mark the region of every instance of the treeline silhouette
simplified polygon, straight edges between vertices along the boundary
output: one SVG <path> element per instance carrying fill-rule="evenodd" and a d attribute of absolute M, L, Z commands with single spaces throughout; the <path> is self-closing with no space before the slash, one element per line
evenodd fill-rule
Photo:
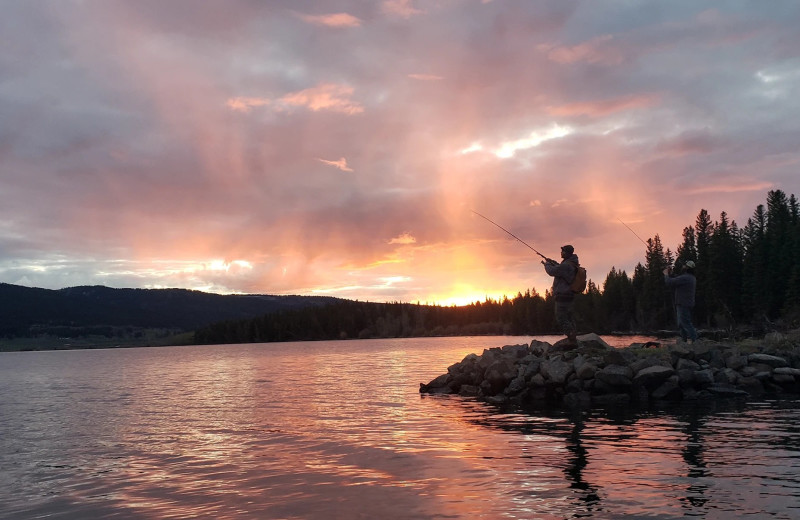
<path fill-rule="evenodd" d="M 722 331 L 732 334 L 747 332 L 754 334 L 781 327 L 797 326 L 800 319 L 800 207 L 795 195 L 787 196 L 781 189 L 768 192 L 766 205 L 759 205 L 744 227 L 740 227 L 723 212 L 715 222 L 703 208 L 694 223 L 683 230 L 682 243 L 673 251 L 663 245 L 659 235 L 646 240 L 645 262 L 637 264 L 632 275 L 612 267 L 601 288 L 591 279 L 585 292 L 577 296 L 575 309 L 581 332 L 654 332 L 674 327 L 672 295 L 665 287 L 663 269 L 693 260 L 698 281 L 695 323 L 701 328 Z M 490 299 L 459 307 L 448 307 L 403 303 L 374 303 L 342 300 L 323 306 L 280 311 L 252 319 L 220 322 L 196 331 L 195 342 L 203 344 L 341 339 L 498 334 L 535 335 L 559 333 L 554 318 L 554 301 L 548 290 L 543 296 L 533 288 L 512 298 Z"/>
<path fill-rule="evenodd" d="M 330 297 L 250 295 L 222 295 L 182 289 L 118 289 L 101 286 L 80 286 L 57 290 L 33 288 L 10 284 L 0 283 L 0 338 L 40 337 L 45 336 L 72 338 L 91 336 L 118 337 L 142 335 L 144 329 L 162 329 L 166 331 L 190 331 L 224 320 L 253 318 L 279 310 L 326 304 L 337 300 Z"/>

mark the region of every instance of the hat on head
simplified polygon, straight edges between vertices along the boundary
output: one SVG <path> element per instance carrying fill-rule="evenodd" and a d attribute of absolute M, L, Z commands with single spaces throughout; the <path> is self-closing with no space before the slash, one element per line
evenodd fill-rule
<path fill-rule="evenodd" d="M 689 260 L 684 263 L 684 268 L 687 269 L 694 269 L 695 267 L 695 262 L 691 260 Z"/>
<path fill-rule="evenodd" d="M 573 254 L 574 252 L 574 247 L 571 245 L 565 245 L 561 247 L 562 252 L 563 252 L 569 255 Z"/>

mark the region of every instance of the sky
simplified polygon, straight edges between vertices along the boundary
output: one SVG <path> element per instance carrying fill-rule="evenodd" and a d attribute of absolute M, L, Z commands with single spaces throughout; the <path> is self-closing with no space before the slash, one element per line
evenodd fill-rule
<path fill-rule="evenodd" d="M 630 273 L 645 258 L 643 240 L 657 235 L 674 252 L 702 208 L 716 221 L 723 210 L 742 227 L 772 189 L 800 195 L 800 3 L 794 1 L 476 0 L 0 0 L 0 282 L 53 289 L 83 285 L 148 288 L 183 288 L 222 293 L 325 295 L 363 301 L 462 304 L 534 290 L 541 294 L 552 285 L 535 253 L 474 213 L 487 216 L 548 257 L 558 258 L 561 245 L 572 244 L 590 278 L 601 287 L 611 267 Z"/>

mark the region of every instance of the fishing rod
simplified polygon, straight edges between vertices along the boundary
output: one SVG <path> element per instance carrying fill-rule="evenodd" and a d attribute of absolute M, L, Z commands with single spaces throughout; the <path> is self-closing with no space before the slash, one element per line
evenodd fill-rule
<path fill-rule="evenodd" d="M 648 246 L 648 244 L 632 229 L 620 219 L 618 218 L 617 218 L 620 222 L 636 236 L 645 246 Z"/>
<path fill-rule="evenodd" d="M 470 211 L 475 214 L 486 220 L 499 228 L 526 246 L 547 261 L 551 261 L 551 260 L 539 252 L 531 246 L 509 231 L 487 217 L 473 210 Z"/>

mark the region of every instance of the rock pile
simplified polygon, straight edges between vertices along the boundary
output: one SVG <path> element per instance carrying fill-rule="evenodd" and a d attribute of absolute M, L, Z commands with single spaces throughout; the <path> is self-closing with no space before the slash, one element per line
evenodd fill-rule
<path fill-rule="evenodd" d="M 704 341 L 690 345 L 680 343 L 663 346 L 659 343 L 635 344 L 625 348 L 613 348 L 595 334 L 578 337 L 578 347 L 562 341 L 553 345 L 535 340 L 529 345 L 509 345 L 484 350 L 481 355 L 471 354 L 448 368 L 446 373 L 426 384 L 420 383 L 420 393 L 453 394 L 478 398 L 494 404 L 544 405 L 582 408 L 616 406 L 662 400 L 709 399 L 720 397 L 745 397 L 776 393 L 800 394 L 800 343 L 790 341 L 783 337 L 753 345 L 738 345 Z"/>

